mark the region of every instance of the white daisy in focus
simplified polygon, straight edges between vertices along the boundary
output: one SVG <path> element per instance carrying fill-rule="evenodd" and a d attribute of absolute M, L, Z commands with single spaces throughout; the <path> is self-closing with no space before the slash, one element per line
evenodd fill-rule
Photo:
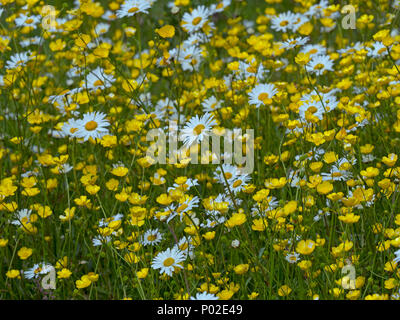
<path fill-rule="evenodd" d="M 183 141 L 185 147 L 189 147 L 197 143 L 201 142 L 204 138 L 209 136 L 212 130 L 212 127 L 217 124 L 214 119 L 212 115 L 208 113 L 206 113 L 200 117 L 196 115 L 190 119 L 190 120 L 181 131 L 181 141 Z"/>
<path fill-rule="evenodd" d="M 149 245 L 153 245 L 157 244 L 162 241 L 162 236 L 158 229 L 151 229 L 146 231 L 141 240 L 141 243 L 145 246 Z"/>
<path fill-rule="evenodd" d="M 24 271 L 24 274 L 25 278 L 30 279 L 35 279 L 39 277 L 39 275 L 48 274 L 51 270 L 53 268 L 52 265 L 41 262 L 43 263 L 36 264 L 31 268 L 26 271 Z"/>
<path fill-rule="evenodd" d="M 292 252 L 294 253 L 288 253 L 285 257 L 285 258 L 288 262 L 292 264 L 298 262 L 296 261 L 300 260 L 299 258 L 300 254 L 296 252 Z"/>
<path fill-rule="evenodd" d="M 258 108 L 259 106 L 263 104 L 267 105 L 272 103 L 272 98 L 276 95 L 278 91 L 273 84 L 260 84 L 253 88 L 252 91 L 248 94 L 249 98 L 249 103 L 250 105 L 254 105 Z"/>
<path fill-rule="evenodd" d="M 117 10 L 117 16 L 118 18 L 129 17 L 133 16 L 137 13 L 148 13 L 148 10 L 151 6 L 148 0 L 126 0 L 121 6 L 119 10 Z"/>
<path fill-rule="evenodd" d="M 219 298 L 213 294 L 205 292 L 201 292 L 203 293 L 197 293 L 196 296 L 192 296 L 191 295 L 190 300 L 219 300 Z"/>
<path fill-rule="evenodd" d="M 291 12 L 285 12 L 287 13 L 282 13 L 277 16 L 272 18 L 271 23 L 271 28 L 275 31 L 279 31 L 286 32 L 291 29 L 292 29 L 293 25 L 293 21 L 295 21 L 296 15 Z"/>
<path fill-rule="evenodd" d="M 11 224 L 20 226 L 22 224 L 31 223 L 30 218 L 32 211 L 33 210 L 27 209 L 22 209 L 18 211 L 17 210 L 17 215 L 16 219 L 11 222 Z"/>
<path fill-rule="evenodd" d="M 94 112 L 90 112 L 83 115 L 83 119 L 77 121 L 79 126 L 75 134 L 76 138 L 83 138 L 85 142 L 90 138 L 94 139 L 99 138 L 100 140 L 103 136 L 108 134 L 108 129 L 105 127 L 109 126 L 109 122 L 105 119 L 107 114 Z"/>
<path fill-rule="evenodd" d="M 306 67 L 307 72 L 313 73 L 319 76 L 323 74 L 326 71 L 334 71 L 333 68 L 333 61 L 329 56 L 325 55 L 319 55 L 317 56 L 313 56 L 310 62 L 306 66 Z"/>
<path fill-rule="evenodd" d="M 97 69 L 91 71 L 88 75 L 86 80 L 88 89 L 93 90 L 101 89 L 102 90 L 111 86 L 115 79 L 111 74 L 107 74 L 105 73 L 103 68 L 99 67 L 95 68 Z M 84 86 L 86 86 L 86 83 L 84 83 Z"/>
<path fill-rule="evenodd" d="M 172 276 L 173 272 L 174 272 L 175 268 L 181 268 L 182 270 L 183 266 L 179 264 L 185 260 L 185 255 L 178 249 L 174 247 L 174 248 L 171 249 L 169 248 L 163 252 L 161 252 L 153 259 L 152 264 L 152 268 L 155 269 L 160 269 L 160 273 L 162 274 L 166 274 L 170 276 Z"/>
<path fill-rule="evenodd" d="M 186 12 L 183 16 L 183 27 L 190 33 L 195 32 L 199 30 L 205 25 L 210 14 L 210 13 L 209 9 L 204 6 L 199 6 L 190 13 Z"/>

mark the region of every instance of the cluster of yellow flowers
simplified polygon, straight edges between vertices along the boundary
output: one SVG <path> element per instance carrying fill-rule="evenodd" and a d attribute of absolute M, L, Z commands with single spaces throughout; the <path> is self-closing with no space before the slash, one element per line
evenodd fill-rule
<path fill-rule="evenodd" d="M 326 0 L 220 0 L 206 2 L 183 0 L 97 0 L 55 1 L 51 7 L 37 0 L 0 0 L 0 260 L 0 299 L 41 299 L 41 279 L 55 271 L 55 285 L 52 296 L 62 299 L 400 299 L 400 167 L 398 161 L 400 146 L 400 29 L 397 24 L 400 0 L 353 0 L 354 17 L 334 1 Z M 226 146 L 233 144 L 245 155 L 253 154 L 254 170 L 247 173 Z M 224 137 L 224 143 L 198 156 L 198 152 L 209 137 Z M 177 146 L 159 144 L 166 132 L 179 138 Z M 151 155 L 166 154 L 166 163 L 157 162 Z M 353 28 L 345 28 L 344 19 L 355 22 Z M 156 139 L 149 142 L 148 136 L 155 131 Z"/>

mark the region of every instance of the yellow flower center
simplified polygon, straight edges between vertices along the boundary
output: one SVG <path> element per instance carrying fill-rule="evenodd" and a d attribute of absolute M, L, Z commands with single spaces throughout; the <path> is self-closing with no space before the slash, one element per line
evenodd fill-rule
<path fill-rule="evenodd" d="M 30 18 L 26 20 L 25 23 L 29 24 L 33 22 L 33 20 L 34 19 Z"/>
<path fill-rule="evenodd" d="M 193 130 L 193 131 L 196 135 L 200 135 L 205 128 L 206 127 L 202 124 L 200 124 L 196 126 Z"/>
<path fill-rule="evenodd" d="M 319 110 L 314 106 L 310 106 L 307 110 L 309 112 L 313 114 Z"/>
<path fill-rule="evenodd" d="M 68 131 L 70 131 L 71 134 L 72 132 L 72 134 L 76 132 L 78 129 L 76 128 L 72 128 Z"/>
<path fill-rule="evenodd" d="M 165 261 L 164 259 L 163 265 L 166 267 L 168 267 L 174 264 L 175 262 L 176 261 L 172 258 L 171 257 L 167 258 Z"/>
<path fill-rule="evenodd" d="M 215 7 L 218 9 L 224 8 L 222 7 L 224 6 L 223 2 L 221 2 Z"/>
<path fill-rule="evenodd" d="M 136 7 L 134 7 L 128 10 L 129 13 L 134 13 L 138 11 L 140 9 Z"/>
<path fill-rule="evenodd" d="M 233 185 L 234 189 L 235 188 L 241 185 L 242 184 L 242 180 L 238 179 L 240 180 L 235 181 Z"/>
<path fill-rule="evenodd" d="M 267 93 L 261 93 L 258 97 L 259 100 L 264 102 L 269 98 L 269 94 Z"/>
<path fill-rule="evenodd" d="M 99 80 L 98 80 L 94 82 L 94 86 L 99 86 L 103 85 L 103 81 Z"/>
<path fill-rule="evenodd" d="M 280 26 L 284 27 L 282 26 L 286 26 L 290 23 L 287 21 L 282 21 L 280 24 Z"/>
<path fill-rule="evenodd" d="M 192 23 L 193 25 L 197 25 L 201 22 L 202 18 L 203 17 L 197 17 L 193 19 Z"/>
<path fill-rule="evenodd" d="M 95 130 L 98 126 L 97 122 L 96 122 L 92 120 L 93 121 L 90 121 L 85 124 L 85 128 L 87 131 L 91 131 Z"/>
<path fill-rule="evenodd" d="M 152 241 L 156 240 L 156 235 L 149 235 L 147 238 L 148 241 Z"/>
<path fill-rule="evenodd" d="M 324 68 L 324 65 L 320 63 L 318 64 L 313 68 L 316 70 L 320 70 Z"/>
<path fill-rule="evenodd" d="M 227 172 L 224 174 L 226 179 L 229 180 L 231 177 L 232 179 L 232 174 L 228 172 Z"/>

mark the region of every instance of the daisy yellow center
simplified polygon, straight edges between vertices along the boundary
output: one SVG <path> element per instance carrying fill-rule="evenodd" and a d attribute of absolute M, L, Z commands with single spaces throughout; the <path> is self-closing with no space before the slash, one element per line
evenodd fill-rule
<path fill-rule="evenodd" d="M 147 238 L 148 241 L 152 241 L 156 240 L 156 235 L 149 235 Z"/>
<path fill-rule="evenodd" d="M 324 68 L 324 65 L 322 63 L 318 63 L 320 64 L 315 65 L 314 69 L 316 70 L 320 70 Z"/>
<path fill-rule="evenodd" d="M 314 54 L 318 52 L 318 50 L 317 49 L 313 49 L 309 51 L 309 54 Z"/>
<path fill-rule="evenodd" d="M 281 25 L 283 27 L 288 25 L 290 23 L 287 21 L 283 21 L 280 23 L 280 27 Z"/>
<path fill-rule="evenodd" d="M 99 86 L 103 85 L 103 82 L 101 80 L 97 80 L 94 82 L 94 86 Z"/>
<path fill-rule="evenodd" d="M 95 130 L 98 126 L 97 122 L 96 122 L 92 120 L 92 121 L 87 122 L 85 125 L 85 129 L 89 131 L 91 131 Z"/>
<path fill-rule="evenodd" d="M 70 131 L 71 134 L 72 132 L 72 134 L 76 132 L 78 129 L 76 128 L 72 128 L 68 131 Z"/>
<path fill-rule="evenodd" d="M 256 73 L 257 72 L 257 68 L 252 66 L 249 67 L 245 70 L 250 73 Z"/>
<path fill-rule="evenodd" d="M 224 174 L 226 179 L 228 179 L 232 178 L 232 174 L 228 172 Z"/>
<path fill-rule="evenodd" d="M 318 109 L 314 106 L 312 106 L 308 108 L 307 111 L 311 113 L 313 113 L 317 112 Z"/>
<path fill-rule="evenodd" d="M 332 176 L 335 177 L 340 177 L 341 175 L 341 173 L 339 172 L 334 172 Z"/>
<path fill-rule="evenodd" d="M 198 124 L 193 130 L 193 131 L 196 135 L 200 135 L 205 128 L 206 127 L 202 124 Z"/>
<path fill-rule="evenodd" d="M 128 10 L 129 13 L 134 13 L 138 11 L 140 9 L 136 7 L 134 7 Z"/>
<path fill-rule="evenodd" d="M 203 17 L 197 17 L 193 19 L 192 23 L 193 25 L 197 25 L 201 22 L 202 18 Z"/>
<path fill-rule="evenodd" d="M 240 180 L 235 181 L 233 185 L 234 189 L 235 188 L 241 185 L 242 184 L 242 180 L 238 179 Z"/>
<path fill-rule="evenodd" d="M 34 19 L 30 18 L 26 20 L 25 23 L 29 24 L 33 22 L 33 20 Z"/>
<path fill-rule="evenodd" d="M 269 94 L 267 93 L 261 93 L 258 97 L 259 100 L 264 102 L 265 101 L 269 98 Z"/>
<path fill-rule="evenodd" d="M 224 6 L 223 2 L 221 2 L 215 7 L 218 9 L 224 8 L 222 7 Z"/>
<path fill-rule="evenodd" d="M 175 263 L 175 260 L 173 258 L 169 257 L 170 258 L 165 259 L 163 263 L 163 264 L 165 267 L 169 267 Z"/>

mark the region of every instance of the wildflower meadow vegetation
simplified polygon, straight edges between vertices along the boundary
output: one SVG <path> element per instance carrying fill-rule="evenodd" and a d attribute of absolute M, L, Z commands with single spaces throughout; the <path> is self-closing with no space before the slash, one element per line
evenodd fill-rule
<path fill-rule="evenodd" d="M 0 299 L 243 299 L 342 299 L 347 300 L 400 299 L 400 58 L 400 1 L 396 0 L 81 0 L 70 1 L 0 0 Z"/>

